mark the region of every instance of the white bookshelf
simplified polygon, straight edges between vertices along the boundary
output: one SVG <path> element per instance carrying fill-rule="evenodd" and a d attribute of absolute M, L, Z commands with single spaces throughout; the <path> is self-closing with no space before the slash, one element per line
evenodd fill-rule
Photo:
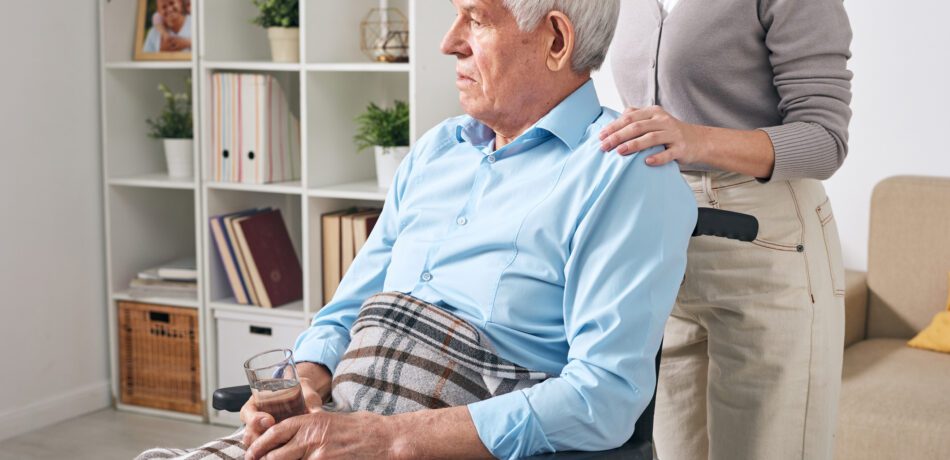
<path fill-rule="evenodd" d="M 301 331 L 323 305 L 320 215 L 350 206 L 381 206 L 387 192 L 377 187 L 372 151 L 357 153 L 352 140 L 356 127 L 354 119 L 370 101 L 389 105 L 395 99 L 409 101 L 413 141 L 443 119 L 461 113 L 454 84 L 454 59 L 440 54 L 439 43 L 455 16 L 451 3 L 426 0 L 390 0 L 390 5 L 405 12 L 410 26 L 410 63 L 387 64 L 371 62 L 359 50 L 359 23 L 378 0 L 300 0 L 300 63 L 271 63 L 266 31 L 249 22 L 257 13 L 250 0 L 192 0 L 193 58 L 189 61 L 132 61 L 136 0 L 99 0 L 102 124 L 107 274 L 111 302 L 108 307 L 113 395 L 118 395 L 116 301 L 132 300 L 199 310 L 202 391 L 207 409 L 204 420 L 232 425 L 236 418 L 216 413 L 210 408 L 211 393 L 221 384 L 216 363 L 234 361 L 233 353 L 217 349 L 217 317 L 227 315 L 300 325 Z M 278 79 L 287 94 L 290 109 L 301 123 L 300 179 L 288 182 L 256 185 L 210 181 L 208 163 L 210 156 L 207 115 L 210 76 L 218 72 L 265 73 Z M 211 216 L 261 206 L 280 208 L 303 268 L 304 299 L 271 310 L 236 303 L 207 224 Z M 156 86 L 164 82 L 178 91 L 191 77 L 195 126 L 195 179 L 174 179 L 166 176 L 161 142 L 147 138 L 145 119 L 156 115 L 163 102 Z M 188 254 L 195 256 L 199 270 L 197 299 L 133 298 L 126 293 L 128 283 L 138 271 Z M 117 404 L 119 409 L 195 420 L 194 416 Z"/>

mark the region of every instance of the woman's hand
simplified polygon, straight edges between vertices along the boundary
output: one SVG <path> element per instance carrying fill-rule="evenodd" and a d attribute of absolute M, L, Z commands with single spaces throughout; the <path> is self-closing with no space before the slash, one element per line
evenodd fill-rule
<path fill-rule="evenodd" d="M 348 413 L 320 412 L 290 418 L 269 429 L 248 448 L 245 459 L 250 460 L 264 459 L 273 460 L 360 458 L 387 459 L 399 456 L 394 452 L 395 427 L 387 417 L 366 412 Z"/>
<path fill-rule="evenodd" d="M 646 163 L 653 166 L 659 166 L 675 160 L 682 164 L 702 162 L 707 146 L 704 126 L 692 125 L 681 121 L 669 114 L 660 106 L 653 106 L 641 109 L 632 107 L 626 109 L 621 117 L 607 125 L 601 132 L 602 150 L 606 152 L 615 149 L 620 155 L 627 155 L 656 146 L 665 146 L 665 151 L 652 155 L 646 159 Z"/>

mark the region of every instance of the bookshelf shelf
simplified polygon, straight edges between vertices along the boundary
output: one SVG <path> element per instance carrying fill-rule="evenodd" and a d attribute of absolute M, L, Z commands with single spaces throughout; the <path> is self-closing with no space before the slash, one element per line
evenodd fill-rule
<path fill-rule="evenodd" d="M 302 194 L 303 189 L 300 181 L 290 181 L 286 182 L 263 184 L 251 184 L 228 182 L 207 182 L 206 187 L 210 189 L 255 192 L 282 194 Z"/>
<path fill-rule="evenodd" d="M 390 0 L 389 4 L 405 13 L 409 21 L 410 63 L 389 64 L 371 62 L 360 50 L 360 22 L 379 0 L 300 0 L 300 63 L 271 63 L 267 32 L 250 21 L 258 13 L 250 0 L 192 0 L 192 59 L 187 61 L 133 61 L 132 56 L 138 0 L 98 0 L 100 32 L 100 78 L 107 275 L 112 387 L 118 401 L 118 359 L 117 302 L 129 300 L 198 309 L 201 391 L 208 410 L 203 418 L 117 403 L 118 409 L 215 422 L 234 419 L 210 409 L 212 392 L 221 384 L 241 384 L 219 376 L 246 351 L 218 342 L 226 334 L 217 313 L 275 325 L 274 346 L 291 347 L 293 343 L 275 329 L 282 324 L 298 325 L 300 331 L 325 303 L 323 296 L 321 215 L 354 206 L 380 207 L 388 192 L 376 186 L 373 153 L 354 154 L 355 119 L 371 102 L 388 106 L 396 99 L 410 104 L 410 139 L 415 140 L 442 120 L 461 113 L 455 82 L 455 58 L 441 55 L 439 43 L 456 16 L 452 3 L 426 0 Z M 300 179 L 268 184 L 217 182 L 212 170 L 211 75 L 225 72 L 266 74 L 276 78 L 285 92 L 288 109 L 300 123 L 300 148 L 296 163 Z M 264 206 L 280 210 L 302 270 L 303 299 L 273 309 L 237 304 L 208 222 L 211 217 Z M 193 101 L 195 152 L 193 181 L 167 177 L 162 142 L 147 137 L 146 119 L 157 116 L 163 101 L 157 85 L 164 82 L 180 93 L 190 78 Z M 187 256 L 195 256 L 198 272 L 198 299 L 133 298 L 127 290 L 131 279 L 141 270 Z M 241 346 L 257 349 L 260 345 L 250 341 Z"/>
<path fill-rule="evenodd" d="M 302 300 L 294 302 L 273 308 L 266 308 L 250 305 L 244 305 L 237 303 L 233 297 L 229 298 L 210 302 L 209 305 L 212 310 L 219 310 L 264 316 L 288 318 L 301 319 L 306 319 L 308 315 L 304 312 L 304 305 Z"/>
<path fill-rule="evenodd" d="M 216 61 L 214 62 L 204 62 L 203 67 L 208 70 L 249 71 L 293 72 L 301 70 L 302 66 L 298 63 L 277 63 L 265 61 Z"/>
<path fill-rule="evenodd" d="M 358 200 L 384 201 L 386 198 L 387 190 L 379 188 L 375 180 L 371 180 L 321 187 L 313 188 L 308 191 L 309 196 L 315 198 L 334 198 Z"/>
<path fill-rule="evenodd" d="M 410 72 L 411 68 L 410 64 L 406 63 L 395 63 L 391 64 L 381 63 L 311 63 L 304 66 L 306 71 L 319 72 Z"/>
<path fill-rule="evenodd" d="M 144 174 L 139 176 L 124 177 L 109 179 L 108 184 L 114 186 L 140 187 L 151 188 L 159 188 L 176 189 L 193 190 L 195 187 L 195 180 L 191 178 L 172 178 L 165 174 Z"/>
<path fill-rule="evenodd" d="M 129 70 L 152 69 L 162 69 L 166 70 L 171 69 L 182 69 L 187 70 L 192 69 L 193 63 L 189 60 L 187 61 L 127 61 L 109 62 L 105 64 L 105 69 L 116 70 Z"/>
<path fill-rule="evenodd" d="M 198 309 L 200 306 L 198 299 L 168 298 L 166 297 L 136 297 L 132 296 L 127 292 L 117 292 L 112 295 L 113 301 L 128 301 L 151 304 L 156 304 Z"/>

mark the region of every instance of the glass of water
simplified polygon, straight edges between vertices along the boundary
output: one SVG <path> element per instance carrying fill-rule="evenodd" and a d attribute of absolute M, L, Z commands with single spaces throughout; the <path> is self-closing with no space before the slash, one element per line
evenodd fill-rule
<path fill-rule="evenodd" d="M 252 357 L 243 364 L 257 409 L 272 415 L 277 423 L 291 417 L 308 413 L 305 401 L 297 374 L 291 350 L 287 349 L 279 349 L 262 352 Z"/>

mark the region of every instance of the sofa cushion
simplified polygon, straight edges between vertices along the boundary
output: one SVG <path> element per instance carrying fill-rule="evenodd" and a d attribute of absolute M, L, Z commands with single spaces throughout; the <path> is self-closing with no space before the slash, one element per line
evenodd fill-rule
<path fill-rule="evenodd" d="M 874 339 L 861 342 L 845 350 L 842 388 L 836 444 L 836 460 L 857 459 L 867 460 L 904 458 L 908 459 L 947 458 L 950 448 L 950 355 L 909 348 L 902 339 Z"/>
<path fill-rule="evenodd" d="M 868 255 L 868 285 L 870 291 L 867 338 L 909 338 L 926 327 L 936 313 L 942 310 L 946 286 L 946 274 L 950 269 L 950 197 L 950 178 L 899 176 L 883 180 L 875 187 L 871 202 Z"/>
<path fill-rule="evenodd" d="M 947 307 L 946 311 L 939 312 L 927 327 L 908 342 L 908 345 L 917 348 L 947 353 L 950 353 L 950 294 L 948 294 Z M 950 279 L 950 273 L 948 273 L 948 279 Z"/>

